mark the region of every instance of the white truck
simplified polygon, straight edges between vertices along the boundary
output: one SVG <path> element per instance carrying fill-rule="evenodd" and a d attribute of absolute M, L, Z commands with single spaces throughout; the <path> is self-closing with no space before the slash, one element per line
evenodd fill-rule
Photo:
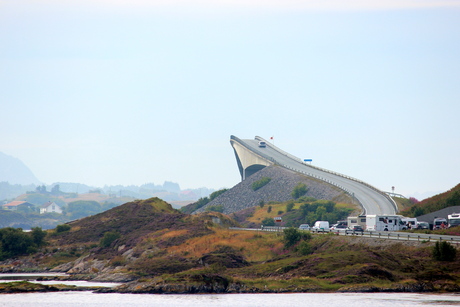
<path fill-rule="evenodd" d="M 328 231 L 330 230 L 329 223 L 328 221 L 316 221 L 314 225 L 311 229 L 313 231 Z"/>
<path fill-rule="evenodd" d="M 396 231 L 403 230 L 406 226 L 402 220 L 402 216 L 396 215 L 366 215 L 366 231 Z"/>
<path fill-rule="evenodd" d="M 449 228 L 452 227 L 460 226 L 460 213 L 453 213 L 449 215 L 448 216 L 448 226 Z"/>

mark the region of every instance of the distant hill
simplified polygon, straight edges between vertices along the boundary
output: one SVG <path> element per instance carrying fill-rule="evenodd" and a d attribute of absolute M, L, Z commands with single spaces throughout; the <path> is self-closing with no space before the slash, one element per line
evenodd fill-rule
<path fill-rule="evenodd" d="M 193 216 L 188 216 L 175 209 L 168 203 L 158 198 L 152 198 L 145 200 L 138 200 L 121 205 L 104 212 L 69 223 L 73 230 L 71 232 L 63 233 L 58 237 L 59 244 L 99 242 L 105 233 L 109 231 L 119 233 L 123 237 L 119 239 L 118 244 L 127 250 L 143 242 L 148 237 L 152 237 L 152 233 L 160 231 L 156 236 L 162 237 L 164 234 L 163 229 L 167 229 L 171 231 L 176 231 L 173 236 L 167 236 L 160 240 L 159 245 L 163 247 L 176 244 L 196 236 L 201 236 L 212 232 L 204 222 L 205 218 L 197 218 Z M 226 226 L 237 226 L 234 222 Z M 222 220 L 226 219 L 222 216 Z"/>
<path fill-rule="evenodd" d="M 16 184 L 27 185 L 34 184 L 38 185 L 41 183 L 35 176 L 29 168 L 20 160 L 14 157 L 5 154 L 0 151 L 0 182 L 8 182 L 11 184 Z"/>

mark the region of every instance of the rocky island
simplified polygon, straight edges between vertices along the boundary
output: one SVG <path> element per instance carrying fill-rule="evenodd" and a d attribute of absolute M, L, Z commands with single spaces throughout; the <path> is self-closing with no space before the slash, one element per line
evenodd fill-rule
<path fill-rule="evenodd" d="M 229 229 L 240 225 L 229 216 L 216 212 L 208 212 L 192 215 L 182 213 L 158 198 L 130 202 L 102 213 L 63 225 L 47 232 L 44 245 L 32 253 L 3 260 L 0 264 L 1 272 L 65 272 L 67 276 L 54 277 L 57 284 L 64 279 L 122 282 L 121 286 L 96 290 L 102 292 L 157 293 L 259 293 L 282 292 L 357 292 L 369 291 L 455 292 L 460 290 L 459 283 L 460 270 L 458 261 L 441 261 L 433 259 L 433 242 L 394 241 L 356 236 L 338 236 L 334 234 L 312 234 L 292 228 L 283 232 L 245 231 Z M 19 282 L 15 290 L 28 288 L 32 291 L 50 291 L 69 290 L 69 287 L 31 287 Z M 14 292 L 15 285 L 3 286 L 4 292 Z"/>

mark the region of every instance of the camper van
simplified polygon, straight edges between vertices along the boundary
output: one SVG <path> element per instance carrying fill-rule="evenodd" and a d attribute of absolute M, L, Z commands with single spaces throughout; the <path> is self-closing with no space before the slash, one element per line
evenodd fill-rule
<path fill-rule="evenodd" d="M 354 226 L 361 226 L 364 230 L 366 227 L 366 216 L 364 215 L 359 215 L 361 216 L 348 217 L 347 220 L 347 224 L 349 229 L 353 229 Z"/>
<path fill-rule="evenodd" d="M 403 221 L 401 216 L 397 215 L 366 215 L 366 231 L 397 231 L 402 230 L 406 227 Z"/>
<path fill-rule="evenodd" d="M 448 225 L 449 229 L 451 227 L 460 226 L 460 213 L 453 213 L 450 215 L 448 215 Z"/>

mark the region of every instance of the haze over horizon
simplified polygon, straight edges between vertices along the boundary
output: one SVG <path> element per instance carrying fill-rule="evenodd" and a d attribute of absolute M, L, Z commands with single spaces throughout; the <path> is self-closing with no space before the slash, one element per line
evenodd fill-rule
<path fill-rule="evenodd" d="M 3 115 L 0 125 L 0 151 L 21 160 L 46 184 L 57 182 L 78 182 L 94 186 L 113 185 L 140 185 L 150 182 L 177 181 L 182 188 L 231 188 L 241 180 L 230 143 L 230 134 L 245 139 L 258 135 L 268 139 L 273 135 L 275 145 L 300 158 L 312 158 L 314 165 L 355 177 L 388 192 L 395 185 L 395 192 L 406 196 L 431 195 L 446 191 L 459 183 L 460 145 L 458 141 L 460 101 L 460 1 L 326 1 L 222 1 L 110 1 L 0 0 L 0 99 Z"/>

